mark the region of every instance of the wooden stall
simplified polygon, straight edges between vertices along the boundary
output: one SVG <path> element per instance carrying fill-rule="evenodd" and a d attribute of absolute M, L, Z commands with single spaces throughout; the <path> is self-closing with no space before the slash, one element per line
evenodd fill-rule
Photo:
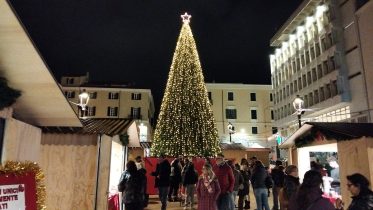
<path fill-rule="evenodd" d="M 371 183 L 373 180 L 373 123 L 327 123 L 307 122 L 279 147 L 281 148 L 289 150 L 289 161 L 298 166 L 298 168 L 306 168 L 305 164 L 309 165 L 309 161 L 304 161 L 304 152 L 310 151 L 308 148 L 325 146 L 326 147 L 335 145 L 338 157 L 341 193 L 343 199 L 347 207 L 351 201 L 350 194 L 345 187 L 347 182 L 346 176 L 355 173 L 360 173 L 366 177 Z"/>

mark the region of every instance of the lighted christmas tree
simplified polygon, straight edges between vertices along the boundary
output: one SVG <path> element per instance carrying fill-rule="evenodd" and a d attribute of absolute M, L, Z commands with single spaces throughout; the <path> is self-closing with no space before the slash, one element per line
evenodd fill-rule
<path fill-rule="evenodd" d="M 221 150 L 218 138 L 218 134 L 207 92 L 196 46 L 191 29 L 189 25 L 191 16 L 186 13 L 181 16 L 183 19 L 183 25 L 179 36 L 168 79 L 154 136 L 152 147 L 152 155 L 157 156 L 161 154 L 172 156 L 182 155 L 191 156 L 216 156 Z"/>

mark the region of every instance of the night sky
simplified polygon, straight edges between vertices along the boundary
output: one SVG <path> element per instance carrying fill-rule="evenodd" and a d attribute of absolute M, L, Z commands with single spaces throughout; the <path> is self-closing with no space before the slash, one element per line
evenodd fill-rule
<path fill-rule="evenodd" d="M 139 88 L 150 88 L 153 93 L 157 109 L 162 98 L 176 43 L 182 24 L 180 15 L 186 12 L 192 15 L 190 24 L 195 38 L 206 82 L 260 84 L 270 84 L 269 54 L 274 50 L 269 47 L 270 39 L 302 1 L 298 0 L 9 0 L 12 4 L 53 74 L 59 82 L 61 75 L 83 75 L 88 71 L 90 75 L 91 81 L 125 83 L 130 83 Z"/>

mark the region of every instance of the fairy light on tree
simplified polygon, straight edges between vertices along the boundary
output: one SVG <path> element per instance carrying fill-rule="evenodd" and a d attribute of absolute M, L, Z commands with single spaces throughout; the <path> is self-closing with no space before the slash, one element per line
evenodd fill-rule
<path fill-rule="evenodd" d="M 189 25 L 191 16 L 186 13 L 182 16 L 183 23 L 172 62 L 158 120 L 156 127 L 151 149 L 152 155 L 157 156 L 164 154 L 172 156 L 182 155 L 191 156 L 215 156 L 221 152 L 215 121 L 209 100 L 200 62 L 194 38 L 191 29 Z"/>

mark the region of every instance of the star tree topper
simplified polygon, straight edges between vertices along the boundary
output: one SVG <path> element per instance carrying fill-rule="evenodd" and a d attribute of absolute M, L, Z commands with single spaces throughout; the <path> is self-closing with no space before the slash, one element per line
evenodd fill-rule
<path fill-rule="evenodd" d="M 190 16 L 187 12 L 183 15 L 181 15 L 181 17 L 183 21 L 183 22 L 188 24 L 190 22 L 191 14 Z"/>

